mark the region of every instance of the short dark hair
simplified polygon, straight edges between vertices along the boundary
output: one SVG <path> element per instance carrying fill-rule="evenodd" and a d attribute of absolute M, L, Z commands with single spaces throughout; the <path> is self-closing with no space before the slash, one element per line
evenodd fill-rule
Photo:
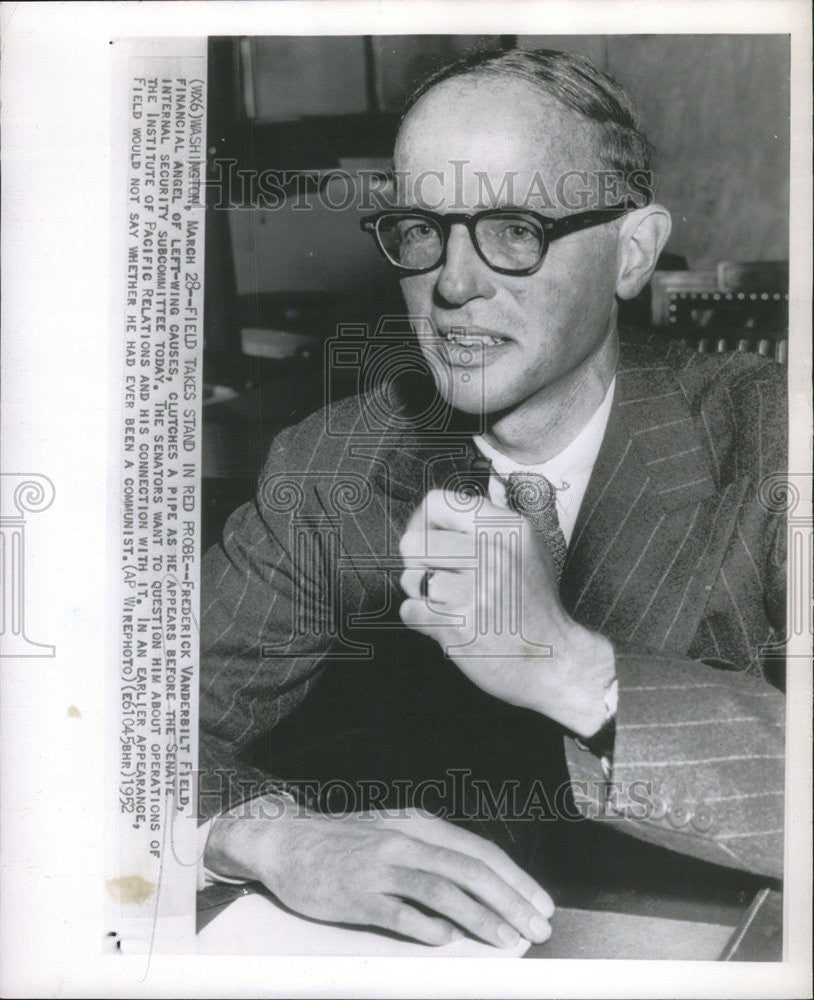
<path fill-rule="evenodd" d="M 555 99 L 597 126 L 600 156 L 606 168 L 621 171 L 626 177 L 635 172 L 651 173 L 651 147 L 641 128 L 639 115 L 626 91 L 612 78 L 596 69 L 588 59 L 576 54 L 548 49 L 528 50 L 514 49 L 477 51 L 441 68 L 425 79 L 409 97 L 403 110 L 402 119 L 426 92 L 445 80 L 467 76 L 479 78 L 520 79 Z"/>

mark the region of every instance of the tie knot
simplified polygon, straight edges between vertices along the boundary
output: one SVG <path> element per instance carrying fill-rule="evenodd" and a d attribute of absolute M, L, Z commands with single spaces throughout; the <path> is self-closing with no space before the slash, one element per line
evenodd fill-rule
<path fill-rule="evenodd" d="M 555 489 L 548 479 L 540 473 L 531 473 L 513 472 L 508 476 L 507 485 L 507 500 L 509 507 L 517 512 L 531 517 L 553 510 L 555 502 Z"/>

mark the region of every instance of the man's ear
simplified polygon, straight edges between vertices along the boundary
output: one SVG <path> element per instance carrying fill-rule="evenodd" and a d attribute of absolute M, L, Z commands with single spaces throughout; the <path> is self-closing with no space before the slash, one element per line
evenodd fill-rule
<path fill-rule="evenodd" d="M 616 287 L 618 297 L 625 300 L 634 298 L 649 281 L 662 250 L 670 234 L 672 223 L 669 211 L 661 205 L 655 204 L 634 211 L 623 217 L 619 233 L 619 268 Z"/>

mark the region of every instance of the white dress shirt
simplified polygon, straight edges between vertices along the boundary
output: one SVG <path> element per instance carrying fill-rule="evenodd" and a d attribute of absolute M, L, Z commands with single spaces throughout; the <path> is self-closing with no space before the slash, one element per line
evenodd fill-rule
<path fill-rule="evenodd" d="M 483 456 L 491 461 L 493 470 L 489 484 L 489 498 L 497 507 L 508 508 L 505 479 L 513 472 L 542 474 L 554 486 L 556 507 L 560 525 L 567 545 L 569 544 L 586 489 L 605 433 L 615 389 L 615 377 L 610 385 L 602 402 L 580 433 L 559 453 L 545 462 L 534 465 L 524 465 L 502 454 L 481 436 L 474 437 L 474 443 Z"/>

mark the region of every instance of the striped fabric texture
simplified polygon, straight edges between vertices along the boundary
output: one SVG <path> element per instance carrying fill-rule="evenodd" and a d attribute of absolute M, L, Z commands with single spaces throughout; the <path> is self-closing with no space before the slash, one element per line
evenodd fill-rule
<path fill-rule="evenodd" d="M 569 545 L 561 582 L 562 602 L 577 621 L 609 637 L 616 650 L 619 697 L 611 781 L 606 781 L 597 758 L 566 736 L 564 750 L 578 808 L 637 837 L 716 863 L 772 876 L 782 874 L 784 747 L 783 699 L 779 669 L 785 620 L 785 519 L 782 504 L 772 504 L 765 484 L 786 473 L 785 370 L 773 362 L 743 353 L 706 356 L 630 332 L 622 338 L 616 393 L 604 440 Z M 276 726 L 297 711 L 326 672 L 376 658 L 376 637 L 399 632 L 399 540 L 409 517 L 429 489 L 451 485 L 467 472 L 473 453 L 470 434 L 459 432 L 444 414 L 418 419 L 391 393 L 345 400 L 281 433 L 272 446 L 254 502 L 239 509 L 227 522 L 222 542 L 204 557 L 201 606 L 200 811 L 204 819 L 267 788 L 277 779 L 256 764 L 256 748 L 268 742 Z"/>

